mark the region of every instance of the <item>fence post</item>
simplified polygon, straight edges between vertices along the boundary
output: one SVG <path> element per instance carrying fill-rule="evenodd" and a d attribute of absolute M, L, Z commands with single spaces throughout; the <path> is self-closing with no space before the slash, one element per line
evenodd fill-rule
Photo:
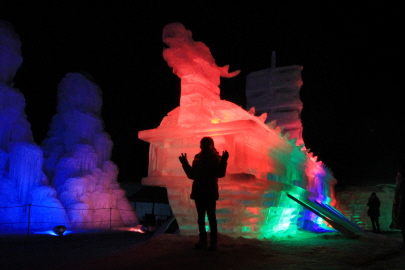
<path fill-rule="evenodd" d="M 28 206 L 28 215 L 27 230 L 27 237 L 31 236 L 30 235 L 30 221 L 31 207 L 31 203 L 29 203 Z"/>
<path fill-rule="evenodd" d="M 112 207 L 110 207 L 110 232 L 112 229 Z"/>

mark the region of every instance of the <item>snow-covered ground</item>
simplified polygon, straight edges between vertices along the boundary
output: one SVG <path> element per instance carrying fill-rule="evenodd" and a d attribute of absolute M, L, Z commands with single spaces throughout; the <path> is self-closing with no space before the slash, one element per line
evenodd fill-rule
<path fill-rule="evenodd" d="M 378 234 L 367 232 L 356 239 L 348 239 L 339 233 L 326 233 L 318 234 L 307 232 L 300 232 L 293 236 L 281 237 L 264 240 L 233 238 L 220 234 L 218 249 L 215 253 L 207 250 L 193 250 L 194 244 L 197 240 L 197 236 L 185 236 L 174 234 L 163 234 L 150 238 L 151 235 L 127 232 L 108 232 L 106 233 L 80 234 L 71 234 L 63 237 L 35 236 L 28 239 L 22 236 L 16 237 L 5 236 L 0 238 L 1 242 L 0 264 L 2 269 L 174 269 L 178 270 L 189 269 L 302 269 L 322 270 L 341 269 L 405 269 L 405 251 L 400 232 L 385 232 Z"/>

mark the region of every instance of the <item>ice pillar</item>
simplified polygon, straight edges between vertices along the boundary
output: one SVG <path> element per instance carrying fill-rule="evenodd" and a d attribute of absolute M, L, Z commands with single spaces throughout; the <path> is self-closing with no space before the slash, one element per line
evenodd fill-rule
<path fill-rule="evenodd" d="M 80 73 L 68 73 L 58 86 L 58 105 L 57 112 L 52 121 L 48 138 L 42 143 L 46 162 L 46 173 L 52 180 L 52 185 L 56 188 L 59 198 L 66 209 L 74 226 L 78 228 L 102 228 L 135 225 L 139 222 L 135 213 L 117 182 L 118 168 L 110 159 L 113 144 L 109 136 L 103 129 L 103 123 L 100 117 L 102 104 L 102 94 L 100 89 L 88 74 Z"/>

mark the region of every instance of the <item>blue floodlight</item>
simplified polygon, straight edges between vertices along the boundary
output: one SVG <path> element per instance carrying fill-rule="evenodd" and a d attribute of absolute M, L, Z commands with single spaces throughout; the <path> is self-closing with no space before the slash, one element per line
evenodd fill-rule
<path fill-rule="evenodd" d="M 58 225 L 60 226 L 57 226 L 53 228 L 53 232 L 54 232 L 59 236 L 63 236 L 63 235 L 66 230 L 66 226 L 62 225 Z"/>

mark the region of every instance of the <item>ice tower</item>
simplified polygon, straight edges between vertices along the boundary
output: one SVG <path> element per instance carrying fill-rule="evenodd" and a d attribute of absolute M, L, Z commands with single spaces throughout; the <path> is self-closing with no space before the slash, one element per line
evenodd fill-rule
<path fill-rule="evenodd" d="M 300 97 L 300 89 L 303 83 L 301 76 L 302 66 L 298 65 L 294 65 L 282 67 L 276 67 L 276 55 L 274 50 L 272 54 L 271 68 L 249 73 L 246 79 L 246 88 L 247 108 L 255 108 L 256 113 L 267 113 L 267 117 L 266 121 L 271 121 L 276 120 L 277 125 L 284 127 L 284 131 L 290 133 L 290 138 L 296 138 L 299 145 L 303 144 L 302 133 L 302 123 L 300 117 L 302 107 L 302 103 Z"/>
<path fill-rule="evenodd" d="M 181 80 L 181 91 L 180 106 L 169 112 L 156 129 L 140 131 L 139 138 L 150 143 L 148 176 L 141 181 L 145 185 L 166 187 L 170 205 L 179 225 L 181 234 L 198 234 L 194 201 L 190 200 L 191 182 L 186 176 L 178 159 L 179 153 L 187 153 L 190 158 L 199 152 L 199 140 L 205 136 L 212 136 L 218 151 L 227 150 L 231 154 L 228 162 L 227 175 L 219 180 L 220 198 L 217 204 L 218 231 L 233 236 L 261 238 L 280 233 L 292 233 L 305 223 L 317 226 L 318 218 L 313 215 L 307 215 L 301 206 L 286 196 L 287 192 L 324 202 L 334 202 L 333 186 L 337 182 L 322 163 L 305 150 L 303 145 L 297 146 L 296 139 L 290 139 L 288 133 L 283 133 L 281 127 L 275 127 L 274 122 L 266 124 L 266 113 L 256 117 L 252 110 L 248 112 L 236 104 L 219 99 L 219 88 L 220 76 L 229 78 L 237 75 L 239 71 L 228 73 L 228 66 L 222 67 L 217 66 L 207 46 L 203 43 L 193 41 L 191 32 L 179 23 L 173 23 L 163 27 L 163 41 L 170 47 L 163 50 L 163 56 L 173 71 Z"/>
<path fill-rule="evenodd" d="M 0 21 L 0 229 L 4 232 L 25 229 L 29 221 L 32 229 L 46 228 L 50 229 L 56 225 L 69 223 L 65 210 L 56 197 L 56 191 L 48 185 L 48 180 L 42 170 L 43 166 L 43 154 L 39 146 L 34 143 L 30 127 L 25 114 L 25 100 L 23 94 L 17 89 L 13 88 L 13 79 L 22 61 L 20 48 L 21 44 L 18 36 L 8 22 Z"/>
<path fill-rule="evenodd" d="M 66 209 L 73 227 L 78 228 L 104 228 L 137 225 L 138 220 L 122 189 L 117 182 L 118 168 L 110 159 L 113 144 L 109 136 L 103 129 L 103 123 L 100 117 L 102 104 L 101 90 L 87 73 L 68 73 L 59 84 L 58 91 L 58 103 L 57 112 L 52 121 L 48 137 L 43 143 L 43 148 L 45 159 L 45 172 L 51 180 L 51 184 L 55 187 L 61 202 Z"/>

